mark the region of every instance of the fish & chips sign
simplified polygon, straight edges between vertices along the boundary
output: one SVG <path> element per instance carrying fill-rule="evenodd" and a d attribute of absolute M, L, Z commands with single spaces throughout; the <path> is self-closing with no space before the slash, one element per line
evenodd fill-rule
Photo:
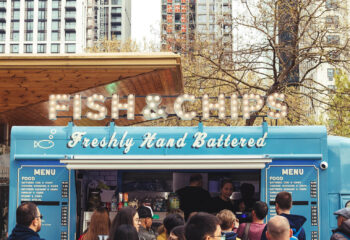
<path fill-rule="evenodd" d="M 249 119 L 253 113 L 261 110 L 265 105 L 268 107 L 267 116 L 273 119 L 279 119 L 287 116 L 287 106 L 284 101 L 285 97 L 284 94 L 274 93 L 265 98 L 257 94 L 245 94 L 240 97 L 234 94 L 226 98 L 224 94 L 221 94 L 213 100 L 206 94 L 197 99 L 194 95 L 184 94 L 177 97 L 174 103 L 174 110 L 177 116 L 182 120 L 191 120 L 199 115 L 194 111 L 186 111 L 184 104 L 186 102 L 192 103 L 199 99 L 202 106 L 202 119 L 207 121 L 211 116 L 211 111 L 217 111 L 217 117 L 220 119 L 230 118 L 234 120 L 240 116 L 244 119 Z M 128 120 L 133 120 L 135 116 L 135 95 L 131 94 L 124 99 L 117 94 L 113 94 L 112 97 L 107 98 L 101 94 L 97 94 L 84 98 L 79 94 L 72 96 L 63 94 L 50 95 L 49 102 L 49 120 L 57 120 L 57 112 L 62 111 L 69 111 L 69 107 L 72 106 L 72 116 L 73 120 L 80 120 L 82 117 L 82 105 L 85 104 L 89 109 L 86 113 L 87 118 L 93 120 L 103 120 L 107 117 L 114 119 L 120 119 L 120 111 L 126 111 L 126 116 Z M 143 117 L 147 120 L 152 120 L 162 118 L 167 118 L 168 114 L 166 107 L 161 106 L 162 96 L 155 94 L 150 94 L 145 97 L 145 105 L 142 111 Z M 105 103 L 107 99 L 111 99 L 110 108 L 110 116 L 107 115 L 108 111 Z"/>

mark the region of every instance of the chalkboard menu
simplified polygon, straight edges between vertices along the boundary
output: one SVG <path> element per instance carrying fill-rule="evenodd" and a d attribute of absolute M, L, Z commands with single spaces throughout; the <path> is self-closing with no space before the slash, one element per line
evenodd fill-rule
<path fill-rule="evenodd" d="M 269 205 L 269 211 L 268 218 L 276 216 L 275 201 L 276 194 L 282 191 L 286 191 L 292 193 L 293 206 L 291 210 L 291 214 L 301 215 L 307 218 L 307 221 L 303 225 L 306 234 L 306 238 L 313 240 L 319 239 L 319 222 L 318 215 L 319 217 L 318 194 L 318 169 L 314 166 L 295 166 L 297 165 L 289 166 L 284 165 L 282 166 L 278 166 L 270 165 L 266 170 L 266 198 Z"/>
<path fill-rule="evenodd" d="M 57 166 L 23 166 L 18 169 L 18 206 L 21 202 L 30 201 L 36 203 L 40 211 L 43 216 L 40 236 L 45 239 L 57 239 L 57 235 L 59 234 L 61 240 L 65 240 L 68 239 L 69 233 L 68 223 L 69 215 L 69 172 L 65 167 Z"/>

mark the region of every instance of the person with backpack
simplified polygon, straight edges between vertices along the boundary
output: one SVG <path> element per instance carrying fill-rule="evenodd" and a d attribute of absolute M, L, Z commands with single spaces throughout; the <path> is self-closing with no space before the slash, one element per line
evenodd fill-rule
<path fill-rule="evenodd" d="M 261 201 L 257 201 L 253 206 L 252 215 L 252 223 L 241 223 L 237 231 L 238 237 L 242 239 L 243 240 L 247 240 L 260 239 L 263 231 L 266 225 L 264 222 L 264 218 L 265 218 L 268 212 L 268 207 L 266 203 Z"/>
<path fill-rule="evenodd" d="M 331 240 L 350 240 L 350 208 L 343 208 L 333 213 L 337 216 L 337 229 L 333 230 L 333 233 L 331 237 Z"/>
<path fill-rule="evenodd" d="M 216 216 L 220 221 L 221 233 L 225 238 L 225 240 L 236 240 L 237 234 L 237 233 L 232 230 L 238 225 L 237 219 L 234 213 L 231 211 L 227 209 L 223 209 L 225 210 L 221 210 Z"/>
<path fill-rule="evenodd" d="M 302 226 L 306 222 L 306 218 L 303 216 L 291 214 L 290 213 L 292 206 L 292 197 L 290 193 L 288 192 L 282 191 L 284 192 L 279 192 L 276 196 L 275 201 L 275 205 L 276 213 L 279 215 L 284 217 L 288 219 L 290 226 L 290 227 L 293 232 L 293 237 L 292 239 L 304 240 L 306 239 L 305 235 L 305 231 Z M 266 233 L 267 227 L 265 227 L 261 237 L 261 240 L 267 240 L 266 235 Z"/>

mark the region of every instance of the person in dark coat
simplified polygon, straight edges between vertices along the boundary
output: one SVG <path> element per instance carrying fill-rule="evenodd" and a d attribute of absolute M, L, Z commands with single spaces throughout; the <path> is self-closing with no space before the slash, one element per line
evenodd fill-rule
<path fill-rule="evenodd" d="M 305 235 L 305 231 L 302 226 L 306 222 L 306 218 L 303 216 L 298 215 L 290 214 L 290 211 L 292 207 L 292 197 L 290 193 L 288 192 L 281 192 L 276 195 L 275 202 L 275 206 L 277 214 L 284 217 L 288 219 L 290 226 L 290 227 L 293 231 L 293 235 L 294 237 L 297 232 L 297 238 L 300 240 L 304 240 L 306 239 Z M 266 232 L 267 228 L 265 225 L 261 238 L 261 240 L 267 240 L 266 236 Z"/>
<path fill-rule="evenodd" d="M 350 208 L 343 208 L 333 213 L 336 215 L 337 215 L 337 229 L 333 230 L 333 233 L 331 237 L 331 240 L 345 240 L 350 239 Z"/>
<path fill-rule="evenodd" d="M 220 190 L 220 195 L 212 199 L 212 210 L 214 213 L 218 213 L 222 210 L 226 209 L 232 211 L 233 213 L 234 209 L 234 206 L 230 198 L 233 192 L 233 186 L 232 181 L 228 179 L 224 179 L 221 183 Z"/>
<path fill-rule="evenodd" d="M 16 225 L 9 237 L 8 240 L 44 240 L 42 239 L 41 239 L 38 233 L 40 231 L 42 223 L 41 221 L 42 217 L 38 208 L 34 203 L 30 202 L 24 202 L 17 208 L 16 213 Z"/>
<path fill-rule="evenodd" d="M 187 186 L 176 191 L 177 195 L 179 196 L 180 204 L 180 209 L 184 212 L 185 218 L 185 220 L 187 220 L 191 212 L 208 212 L 210 209 L 211 201 L 211 197 L 208 191 L 204 190 L 202 187 L 202 175 L 199 173 L 197 173 L 190 176 L 190 182 L 189 186 Z"/>

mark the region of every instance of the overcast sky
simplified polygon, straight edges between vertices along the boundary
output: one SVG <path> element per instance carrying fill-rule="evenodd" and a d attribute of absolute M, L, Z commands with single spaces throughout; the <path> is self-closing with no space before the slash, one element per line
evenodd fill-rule
<path fill-rule="evenodd" d="M 145 37 L 147 41 L 152 41 L 159 44 L 160 40 L 160 29 L 161 7 L 161 0 L 131 0 L 131 16 L 132 14 L 131 21 L 131 38 L 138 42 L 142 42 Z"/>

